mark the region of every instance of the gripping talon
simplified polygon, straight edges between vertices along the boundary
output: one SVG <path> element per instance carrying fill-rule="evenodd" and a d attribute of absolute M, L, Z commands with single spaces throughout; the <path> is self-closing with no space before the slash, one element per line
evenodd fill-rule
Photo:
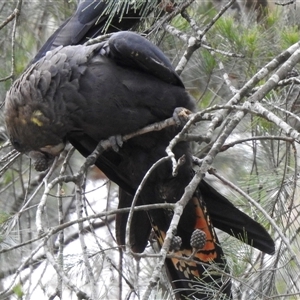
<path fill-rule="evenodd" d="M 112 149 L 116 152 L 120 151 L 119 150 L 119 148 L 121 148 L 123 144 L 123 140 L 121 135 L 114 135 L 116 136 L 112 136 L 108 138 L 109 142 L 111 143 Z"/>
<path fill-rule="evenodd" d="M 176 107 L 173 113 L 173 117 L 175 121 L 177 126 L 184 126 L 188 120 L 190 114 L 192 114 L 193 113 L 189 110 L 185 108 L 181 107 Z"/>

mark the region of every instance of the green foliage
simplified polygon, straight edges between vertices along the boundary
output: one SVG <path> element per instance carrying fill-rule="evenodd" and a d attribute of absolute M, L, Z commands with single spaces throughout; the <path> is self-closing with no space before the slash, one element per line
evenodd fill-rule
<path fill-rule="evenodd" d="M 280 38 L 281 43 L 280 44 L 283 49 L 287 48 L 296 43 L 300 40 L 300 35 L 299 28 L 296 26 L 290 26 L 288 27 L 284 27 L 280 32 Z"/>
<path fill-rule="evenodd" d="M 10 214 L 7 213 L 3 211 L 0 211 L 0 225 L 4 223 L 10 218 Z"/>
<path fill-rule="evenodd" d="M 205 50 L 204 50 L 200 52 L 202 53 L 201 54 L 200 58 L 202 63 L 202 71 L 206 73 L 208 75 L 210 75 L 217 66 L 217 63 L 214 57 L 209 51 Z"/>
<path fill-rule="evenodd" d="M 282 18 L 282 16 L 280 14 L 280 10 L 278 9 L 271 9 L 267 12 L 267 16 L 264 19 L 262 25 L 265 28 L 270 28 L 279 24 L 277 23 L 280 22 Z"/>
<path fill-rule="evenodd" d="M 258 116 L 253 116 L 253 117 L 251 125 L 253 129 L 256 125 L 257 126 L 260 128 L 260 132 L 266 132 L 270 131 L 273 126 L 274 128 L 274 125 L 272 123 L 265 119 Z"/>
<path fill-rule="evenodd" d="M 192 17 L 196 18 L 196 16 L 200 16 L 201 18 L 202 24 L 206 24 L 211 21 L 212 18 L 217 14 L 217 10 L 213 7 L 212 2 L 213 1 L 203 1 L 203 5 L 198 5 L 195 7 L 193 7 L 194 14 L 196 14 Z"/>
<path fill-rule="evenodd" d="M 19 298 L 22 298 L 24 295 L 23 289 L 21 284 L 18 284 L 14 286 L 13 289 L 14 294 Z"/>
<path fill-rule="evenodd" d="M 189 27 L 189 23 L 184 19 L 180 16 L 176 16 L 173 20 L 172 18 L 171 25 L 175 27 L 176 27 L 176 28 L 181 30 L 185 30 Z"/>
<path fill-rule="evenodd" d="M 200 99 L 199 104 L 199 109 L 203 109 L 208 107 L 210 104 L 212 100 L 213 96 L 213 94 L 209 91 L 208 91 L 203 94 L 197 94 L 197 95 L 196 99 Z"/>
<path fill-rule="evenodd" d="M 218 19 L 214 26 L 214 30 L 213 30 L 209 33 L 217 37 L 217 43 L 222 45 L 226 44 L 225 45 L 229 44 L 231 48 L 231 49 L 235 49 L 237 50 L 242 48 L 244 44 L 243 44 L 240 30 L 241 26 L 239 26 L 232 17 L 226 17 Z"/>
<path fill-rule="evenodd" d="M 261 34 L 258 29 L 254 26 L 249 28 L 242 37 L 242 41 L 244 46 L 246 49 L 245 53 L 246 53 L 248 57 L 251 57 L 257 55 L 255 52 L 258 51 L 259 47 L 259 43 L 261 43 L 260 36 L 261 38 Z"/>

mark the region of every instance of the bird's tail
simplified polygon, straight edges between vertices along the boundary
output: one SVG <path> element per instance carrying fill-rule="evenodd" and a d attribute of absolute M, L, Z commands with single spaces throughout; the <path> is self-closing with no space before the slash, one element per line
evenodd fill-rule
<path fill-rule="evenodd" d="M 275 251 L 275 245 L 273 240 L 265 228 L 256 221 L 233 205 L 229 200 L 222 195 L 206 182 L 202 180 L 198 188 L 201 192 L 202 197 L 206 204 L 212 222 L 215 227 L 229 234 L 247 244 L 265 253 L 272 255 Z"/>
<path fill-rule="evenodd" d="M 193 204 L 196 221 L 194 225 L 194 231 L 190 236 L 189 243 L 176 244 L 178 237 L 175 236 L 171 244 L 171 258 L 166 258 L 166 265 L 167 273 L 171 281 L 177 299 L 215 299 L 217 294 L 219 299 L 231 299 L 231 285 L 230 278 L 228 274 L 229 270 L 223 252 L 212 224 L 205 204 L 201 198 L 200 194 L 197 193 L 191 200 Z M 156 233 L 159 244 L 163 243 L 166 233 L 160 230 L 153 223 L 153 227 Z"/>
<path fill-rule="evenodd" d="M 218 294 L 218 299 L 231 299 L 231 285 L 229 271 L 223 251 L 221 247 L 214 229 L 214 226 L 224 231 L 238 239 L 268 254 L 273 254 L 275 250 L 274 242 L 268 233 L 261 225 L 237 208 L 228 200 L 208 184 L 203 179 L 189 204 L 185 209 L 191 220 L 195 220 L 192 226 L 184 224 L 187 220 L 180 224 L 181 229 L 180 233 L 180 237 L 175 235 L 172 242 L 171 253 L 171 258 L 167 258 L 165 265 L 176 295 L 178 299 L 214 299 Z M 138 252 L 142 252 L 147 244 L 147 240 L 151 226 L 154 230 L 158 241 L 161 247 L 166 237 L 166 232 L 157 226 L 151 216 L 151 211 L 149 211 L 149 220 L 145 212 L 135 212 L 131 228 L 131 239 L 132 249 Z M 127 219 L 127 214 L 122 214 L 121 217 L 117 215 L 116 229 L 118 238 L 118 242 L 120 245 L 125 243 L 125 230 Z M 120 194 L 123 200 L 122 203 L 126 206 L 130 206 L 132 199 L 132 195 L 122 192 Z M 190 228 L 183 233 L 182 228 Z M 126 195 L 126 202 L 124 199 Z"/>

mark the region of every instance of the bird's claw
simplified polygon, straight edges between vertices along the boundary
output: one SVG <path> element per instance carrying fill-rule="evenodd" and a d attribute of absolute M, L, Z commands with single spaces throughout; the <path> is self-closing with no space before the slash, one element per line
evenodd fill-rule
<path fill-rule="evenodd" d="M 113 150 L 116 152 L 120 151 L 119 150 L 119 148 L 121 148 L 123 144 L 123 140 L 121 135 L 114 135 L 116 136 L 112 136 L 108 138 L 109 141 Z"/>
<path fill-rule="evenodd" d="M 109 56 L 110 52 L 110 50 L 108 42 L 105 42 L 103 46 L 99 51 L 100 55 L 105 56 Z"/>
<path fill-rule="evenodd" d="M 173 113 L 173 119 L 174 119 L 177 126 L 181 126 L 185 125 L 185 124 L 188 120 L 190 114 L 192 114 L 193 113 L 189 110 L 185 108 L 181 107 L 176 107 Z"/>

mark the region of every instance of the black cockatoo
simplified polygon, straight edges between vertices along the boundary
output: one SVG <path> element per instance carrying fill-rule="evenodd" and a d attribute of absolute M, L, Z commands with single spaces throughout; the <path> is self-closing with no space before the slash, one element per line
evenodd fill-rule
<path fill-rule="evenodd" d="M 70 142 L 85 156 L 89 155 L 95 148 L 100 140 L 133 132 L 146 126 L 163 120 L 172 116 L 176 108 L 181 107 L 194 110 L 194 102 L 185 90 L 183 84 L 169 61 L 157 47 L 144 38 L 129 32 L 121 32 L 115 34 L 106 42 L 89 46 L 76 46 L 60 47 L 48 53 L 38 61 L 30 66 L 13 85 L 7 95 L 5 102 L 5 118 L 7 129 L 12 145 L 19 151 L 37 157 L 39 161 L 46 162 L 61 152 L 66 142 Z M 166 259 L 166 266 L 178 297 L 189 296 L 200 299 L 209 299 L 212 295 L 199 288 L 199 280 L 211 284 L 210 288 L 231 298 L 230 280 L 225 279 L 215 270 L 209 273 L 209 266 L 215 263 L 220 269 L 227 270 L 226 261 L 214 230 L 213 225 L 241 239 L 246 238 L 249 244 L 269 254 L 274 253 L 274 242 L 263 227 L 236 208 L 203 180 L 183 212 L 176 234 L 182 240 L 176 255 L 188 257 L 192 254 L 191 237 L 197 228 L 206 234 L 196 237 L 201 240 L 204 235 L 204 243 L 190 262 L 177 259 Z M 181 130 L 181 126 L 176 126 L 149 133 L 127 140 L 118 151 L 107 150 L 97 159 L 96 164 L 107 176 L 121 187 L 119 207 L 131 206 L 132 197 L 145 174 L 154 163 L 165 155 L 165 149 L 173 137 Z M 173 177 L 171 163 L 167 162 L 159 165 L 147 180 L 139 197 L 137 205 L 178 201 L 192 178 L 193 172 L 189 143 L 182 141 L 174 147 L 175 158 L 185 156 L 185 163 L 180 166 L 177 176 Z M 163 240 L 173 214 L 170 210 L 158 209 L 147 212 L 136 213 L 132 225 L 130 242 L 134 251 L 144 251 L 151 228 L 155 230 L 159 243 Z M 124 225 L 126 221 L 126 215 L 118 215 L 117 220 L 119 243 L 124 243 Z"/>

